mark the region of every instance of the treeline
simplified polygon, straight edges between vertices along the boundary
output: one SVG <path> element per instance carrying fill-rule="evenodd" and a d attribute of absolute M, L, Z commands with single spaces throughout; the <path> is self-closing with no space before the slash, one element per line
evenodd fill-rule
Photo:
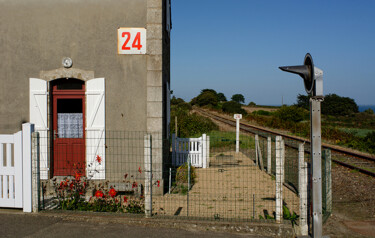
<path fill-rule="evenodd" d="M 178 115 L 179 125 L 179 129 L 181 137 L 187 137 L 193 134 L 206 133 L 217 128 L 211 120 L 201 117 L 191 112 L 192 105 L 205 107 L 231 114 L 238 113 L 243 114 L 243 118 L 256 124 L 265 127 L 290 131 L 293 134 L 308 138 L 310 137 L 309 97 L 304 95 L 298 95 L 296 104 L 289 106 L 283 106 L 272 112 L 267 110 L 256 110 L 251 113 L 247 113 L 242 107 L 245 100 L 244 96 L 240 94 L 234 94 L 229 102 L 223 93 L 219 93 L 212 89 L 203 89 L 198 96 L 192 99 L 190 103 L 185 102 L 182 99 L 173 97 L 171 101 L 172 107 L 172 118 L 171 131 L 174 131 L 174 115 Z M 359 113 L 358 106 L 353 99 L 346 97 L 342 97 L 335 94 L 327 94 L 322 103 L 322 138 L 327 141 L 340 145 L 359 150 L 375 154 L 375 116 L 373 111 L 369 110 Z M 358 135 L 357 130 L 368 131 L 363 135 Z M 255 102 L 250 102 L 248 106 L 252 107 L 256 107 Z M 356 130 L 346 130 L 352 128 Z"/>

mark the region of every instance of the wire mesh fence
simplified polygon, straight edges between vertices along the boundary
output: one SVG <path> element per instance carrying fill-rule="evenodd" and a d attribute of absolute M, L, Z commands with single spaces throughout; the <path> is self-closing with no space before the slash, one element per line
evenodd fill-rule
<path fill-rule="evenodd" d="M 236 151 L 235 132 L 215 132 L 192 139 L 183 139 L 172 136 L 172 140 L 163 138 L 159 133 L 106 131 L 101 133 L 86 133 L 79 144 L 76 138 L 57 138 L 53 135 L 42 134 L 34 135 L 33 141 L 38 140 L 38 155 L 40 162 L 41 209 L 57 208 L 62 209 L 121 212 L 176 219 L 192 218 L 219 221 L 245 221 L 260 220 L 266 222 L 275 222 L 278 213 L 283 218 L 283 209 L 300 214 L 299 184 L 299 161 L 298 144 L 291 140 L 279 140 L 273 135 L 260 134 L 257 138 L 250 134 L 240 134 L 239 150 Z M 308 153 L 303 151 L 305 161 L 309 162 Z"/>

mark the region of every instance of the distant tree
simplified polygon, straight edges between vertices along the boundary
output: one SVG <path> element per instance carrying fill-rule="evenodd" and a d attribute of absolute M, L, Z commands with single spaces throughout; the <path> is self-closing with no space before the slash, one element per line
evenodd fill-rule
<path fill-rule="evenodd" d="M 309 110 L 309 96 L 298 94 L 297 98 L 297 102 L 296 106 L 304 108 Z"/>
<path fill-rule="evenodd" d="M 255 102 L 251 102 L 247 105 L 252 107 L 256 106 L 256 103 Z"/>
<path fill-rule="evenodd" d="M 216 95 L 217 95 L 217 92 L 215 90 L 211 89 L 202 89 L 201 92 L 201 94 L 207 92 L 211 92 Z"/>
<path fill-rule="evenodd" d="M 173 105 L 177 105 L 181 103 L 182 103 L 186 102 L 181 98 L 177 98 L 174 96 L 173 96 L 170 102 L 172 106 Z"/>
<path fill-rule="evenodd" d="M 240 102 L 244 103 L 245 101 L 245 99 L 243 95 L 241 94 L 234 94 L 231 99 L 231 100 L 236 102 L 238 103 L 242 103 Z"/>
<path fill-rule="evenodd" d="M 324 101 L 322 103 L 322 114 L 326 115 L 339 116 L 351 115 L 351 114 L 359 112 L 358 107 L 354 100 L 348 97 L 342 97 L 335 94 L 329 94 L 324 97 Z M 309 109 L 309 104 L 310 96 L 303 95 L 299 94 L 297 97 L 297 102 L 296 106 L 301 107 L 307 109 Z"/>
<path fill-rule="evenodd" d="M 230 113 L 240 113 L 244 115 L 248 114 L 247 113 L 244 109 L 241 108 L 241 104 L 237 102 L 233 101 L 228 101 L 230 102 L 225 102 L 222 106 L 222 108 L 223 112 Z"/>
<path fill-rule="evenodd" d="M 211 89 L 205 89 L 201 91 L 201 92 L 198 96 L 192 99 L 191 104 L 194 105 L 202 106 L 209 105 L 215 106 L 218 104 L 218 100 L 216 91 Z"/>
<path fill-rule="evenodd" d="M 224 94 L 222 93 L 218 93 L 217 96 L 219 102 L 226 102 L 227 100 Z"/>
<path fill-rule="evenodd" d="M 354 113 L 358 113 L 359 112 L 358 107 L 354 100 L 348 97 L 341 97 L 335 94 L 329 94 L 327 95 L 326 95 L 322 104 L 322 114 L 336 116 L 343 116 L 350 115 Z"/>

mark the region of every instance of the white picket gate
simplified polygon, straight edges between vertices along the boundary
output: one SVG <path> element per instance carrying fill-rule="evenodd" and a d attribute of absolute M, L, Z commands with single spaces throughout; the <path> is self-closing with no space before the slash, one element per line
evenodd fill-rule
<path fill-rule="evenodd" d="M 209 136 L 205 136 L 207 135 L 203 133 L 202 137 L 196 138 L 177 138 L 174 133 L 172 136 L 172 166 L 179 166 L 187 162 L 187 158 L 191 158 L 191 165 L 195 167 L 204 168 L 209 168 Z"/>
<path fill-rule="evenodd" d="M 0 135 L 0 207 L 17 208 L 23 208 L 23 212 L 31 212 L 32 208 L 32 201 L 31 194 L 32 190 L 31 185 L 31 178 L 32 174 L 31 169 L 31 134 L 33 131 L 34 126 L 28 123 L 21 126 L 23 130 L 14 134 L 4 135 Z"/>

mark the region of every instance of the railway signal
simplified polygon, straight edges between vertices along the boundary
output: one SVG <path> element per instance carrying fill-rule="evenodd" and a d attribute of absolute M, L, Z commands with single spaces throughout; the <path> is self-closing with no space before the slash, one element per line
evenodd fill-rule
<path fill-rule="evenodd" d="M 305 57 L 303 65 L 293 66 L 287 66 L 279 67 L 281 70 L 299 75 L 303 79 L 306 92 L 310 95 L 310 121 L 311 125 L 310 130 L 311 148 L 312 178 L 312 237 L 322 237 L 322 190 L 321 167 L 321 103 L 324 99 L 323 92 L 323 71 L 315 66 L 311 56 L 308 52 Z"/>

